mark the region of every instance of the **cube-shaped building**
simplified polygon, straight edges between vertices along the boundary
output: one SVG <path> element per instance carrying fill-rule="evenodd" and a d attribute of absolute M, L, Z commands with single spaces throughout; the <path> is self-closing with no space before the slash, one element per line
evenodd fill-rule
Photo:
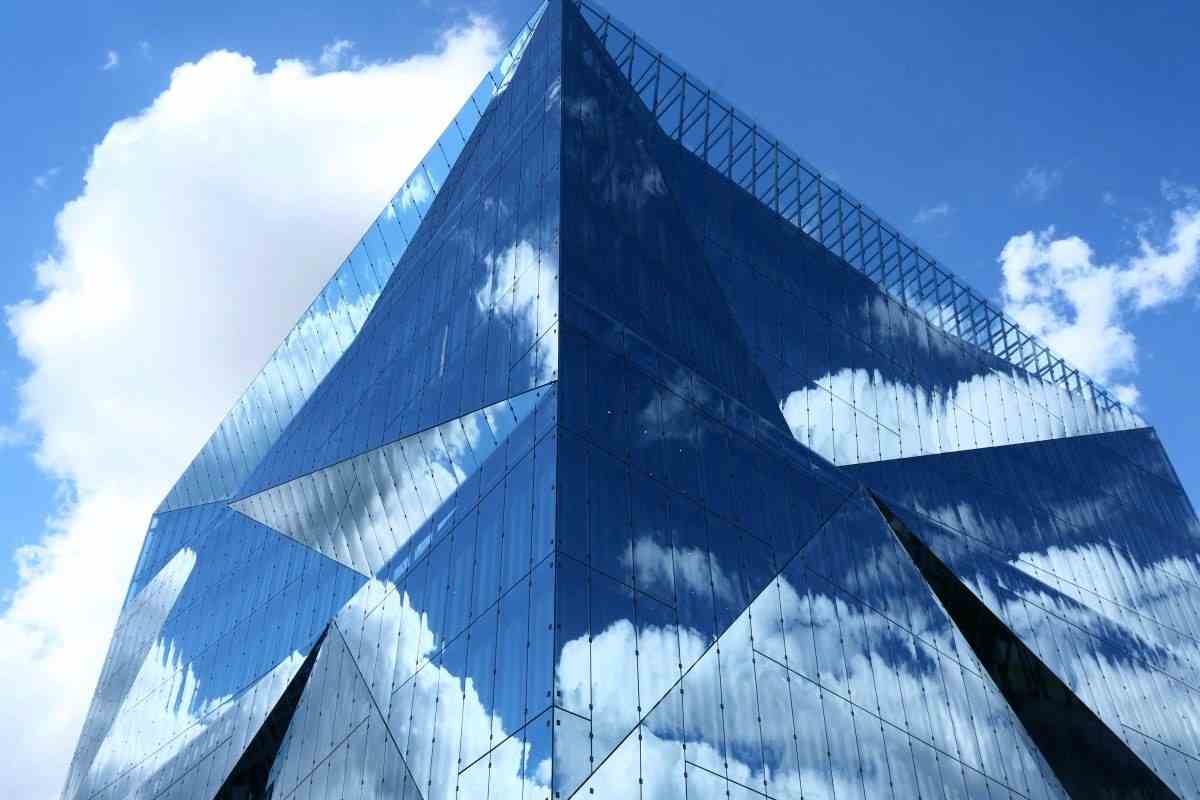
<path fill-rule="evenodd" d="M 588 0 L 548 0 L 535 14 L 227 416 L 154 514 L 63 793 L 67 800 L 291 798 L 446 800 L 905 798 L 1200 798 L 1200 523 L 1152 428 L 762 129 Z"/>

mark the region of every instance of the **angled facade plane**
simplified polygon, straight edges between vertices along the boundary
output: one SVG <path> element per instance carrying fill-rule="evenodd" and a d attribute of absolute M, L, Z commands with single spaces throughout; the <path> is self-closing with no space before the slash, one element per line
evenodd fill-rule
<path fill-rule="evenodd" d="M 451 800 L 906 798 L 1200 798 L 1200 523 L 1153 428 L 721 97 L 588 0 L 550 0 L 537 10 L 449 127 L 363 236 L 154 513 L 63 792 L 65 800 L 296 798 Z"/>

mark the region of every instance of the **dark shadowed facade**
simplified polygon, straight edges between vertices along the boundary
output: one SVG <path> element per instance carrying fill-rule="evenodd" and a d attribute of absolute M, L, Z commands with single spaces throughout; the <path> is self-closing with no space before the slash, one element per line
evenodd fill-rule
<path fill-rule="evenodd" d="M 221 424 L 154 514 L 68 778 L 64 798 L 615 799 L 1200 798 L 1200 524 L 1153 430 L 731 106 L 587 1 L 552 0 L 538 11 Z"/>

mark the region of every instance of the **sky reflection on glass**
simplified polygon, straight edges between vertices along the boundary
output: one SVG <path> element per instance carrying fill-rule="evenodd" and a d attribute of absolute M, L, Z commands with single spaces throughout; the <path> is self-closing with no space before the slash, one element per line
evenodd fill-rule
<path fill-rule="evenodd" d="M 550 2 L 540 9 L 428 159 L 402 187 L 168 497 L 152 523 L 67 787 L 66 797 L 211 797 L 274 709 L 296 705 L 285 730 L 272 732 L 260 787 L 274 798 L 754 798 L 1067 797 L 1009 699 L 934 593 L 874 499 L 884 496 L 913 532 L 1130 750 L 1182 796 L 1200 796 L 1200 726 L 1194 723 L 1200 526 L 1152 430 L 952 284 L 924 284 L 941 274 L 900 242 L 873 261 L 823 205 L 846 196 L 819 178 L 807 189 L 773 172 L 789 154 L 586 4 Z"/>

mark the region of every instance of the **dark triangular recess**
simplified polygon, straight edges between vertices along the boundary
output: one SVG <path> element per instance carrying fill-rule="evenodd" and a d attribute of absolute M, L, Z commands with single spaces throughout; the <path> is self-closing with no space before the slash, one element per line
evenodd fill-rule
<path fill-rule="evenodd" d="M 303 663 L 215 796 L 213 800 L 264 800 L 270 796 L 269 778 L 271 769 L 305 688 L 317 657 L 328 631 L 327 628 L 306 656 Z"/>
<path fill-rule="evenodd" d="M 949 568 L 876 496 L 872 497 L 894 533 L 1049 764 L 1072 797 L 1120 800 L 1158 800 L 1178 797 L 1035 654 L 959 580 Z"/>

